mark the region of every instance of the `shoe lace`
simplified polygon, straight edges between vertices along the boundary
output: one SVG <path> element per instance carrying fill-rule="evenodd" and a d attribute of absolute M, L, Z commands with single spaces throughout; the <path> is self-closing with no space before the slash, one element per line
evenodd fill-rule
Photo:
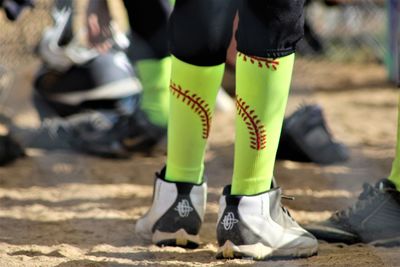
<path fill-rule="evenodd" d="M 60 119 L 44 119 L 40 128 L 40 130 L 46 132 L 50 139 L 55 140 L 57 140 L 61 132 L 69 132 L 70 130 L 68 126 L 69 126 L 67 121 Z"/>
<path fill-rule="evenodd" d="M 293 221 L 295 221 L 295 220 L 292 216 L 290 212 L 286 207 L 281 204 L 281 208 L 286 215 Z M 286 199 L 291 201 L 295 200 L 295 197 L 294 196 L 282 195 L 281 194 L 281 198 Z"/>
<path fill-rule="evenodd" d="M 333 216 L 333 218 L 340 219 L 346 219 L 359 212 L 363 210 L 370 205 L 370 204 L 380 192 L 378 189 L 371 185 L 364 182 L 363 186 L 363 190 L 359 196 L 357 201 L 351 206 L 346 209 L 339 211 L 336 212 Z"/>

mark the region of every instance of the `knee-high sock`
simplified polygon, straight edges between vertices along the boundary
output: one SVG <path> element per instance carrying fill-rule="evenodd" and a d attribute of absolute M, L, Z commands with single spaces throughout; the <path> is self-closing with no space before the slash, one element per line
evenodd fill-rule
<path fill-rule="evenodd" d="M 399 98 L 398 107 L 398 116 L 397 141 L 395 158 L 393 162 L 391 171 L 390 175 L 388 179 L 392 181 L 396 186 L 397 190 L 400 190 L 400 100 Z"/>
<path fill-rule="evenodd" d="M 168 146 L 166 179 L 170 181 L 185 182 L 189 182 L 198 184 L 202 182 L 204 166 L 204 158 L 206 143 L 210 131 L 211 121 L 216 100 L 216 96 L 223 76 L 224 64 L 213 66 L 197 66 L 186 63 L 172 56 L 172 67 L 170 87 L 170 108 L 168 126 Z"/>
<path fill-rule="evenodd" d="M 280 58 L 274 59 L 269 59 L 245 55 L 239 52 L 237 56 L 236 73 L 236 104 L 237 108 L 236 127 L 236 134 L 233 177 L 231 193 L 238 195 L 252 195 L 267 191 L 270 187 L 274 167 L 275 159 L 289 91 L 294 59 L 294 54 Z"/>
<path fill-rule="evenodd" d="M 171 67 L 171 60 L 169 56 L 162 59 L 151 59 L 141 60 L 137 62 L 137 68 L 143 88 L 143 91 L 140 106 L 153 124 L 166 127 L 168 121 L 169 101 L 169 86 Z"/>

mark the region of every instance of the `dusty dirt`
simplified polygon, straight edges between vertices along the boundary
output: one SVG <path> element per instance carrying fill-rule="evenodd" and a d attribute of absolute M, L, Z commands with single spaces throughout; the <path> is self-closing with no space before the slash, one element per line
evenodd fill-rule
<path fill-rule="evenodd" d="M 135 236 L 133 229 L 136 221 L 148 208 L 151 202 L 153 175 L 163 164 L 165 158 L 162 154 L 151 158 L 138 155 L 126 160 L 106 160 L 65 151 L 54 152 L 28 151 L 29 156 L 9 166 L 0 168 L 0 266 L 216 266 L 220 265 L 239 266 L 400 266 L 400 248 L 389 249 L 360 245 L 351 246 L 321 243 L 318 256 L 299 260 L 262 263 L 245 260 L 221 261 L 214 258 L 217 247 L 215 239 L 215 226 L 218 206 L 217 202 L 223 185 L 229 183 L 232 171 L 234 130 L 233 125 L 233 115 L 219 112 L 215 116 L 206 163 L 209 187 L 207 212 L 201 234 L 203 243 L 199 249 L 189 250 L 178 248 L 160 248 L 144 242 Z M 293 88 L 288 107 L 288 115 L 302 103 L 317 103 L 322 106 L 332 131 L 336 137 L 350 147 L 352 156 L 349 162 L 332 166 L 321 167 L 313 164 L 302 164 L 286 161 L 278 162 L 275 173 L 279 183 L 283 187 L 285 194 L 295 196 L 296 200 L 286 202 L 295 218 L 301 223 L 326 219 L 334 210 L 345 207 L 354 201 L 360 191 L 363 182 L 373 182 L 387 175 L 390 169 L 396 138 L 396 127 L 398 90 L 385 82 L 385 73 L 382 67 L 377 65 L 356 65 L 299 59 L 296 63 Z M 36 66 L 25 63 L 23 67 L 16 70 L 17 81 L 6 103 L 16 116 L 16 122 L 33 125 L 38 121 L 29 101 L 32 74 Z M 11 65 L 15 62 L 6 61 L 1 64 Z"/>
<path fill-rule="evenodd" d="M 164 159 L 162 155 L 152 158 L 138 155 L 126 160 L 107 160 L 63 151 L 55 152 L 29 151 L 30 156 L 0 170 L 0 266 L 202 266 L 235 265 L 265 265 L 248 260 L 219 261 L 213 257 L 217 248 L 215 237 L 215 226 L 218 206 L 217 202 L 222 186 L 229 182 L 232 170 L 233 150 L 233 115 L 219 112 L 215 117 L 206 164 L 210 187 L 206 217 L 201 233 L 203 243 L 199 249 L 187 250 L 180 248 L 160 248 L 144 242 L 135 236 L 133 229 L 136 221 L 147 209 L 151 201 L 153 174 L 163 165 Z M 276 175 L 286 194 L 295 196 L 297 200 L 286 202 L 295 218 L 302 223 L 323 220 L 334 210 L 345 207 L 357 197 L 363 182 L 373 182 L 388 174 L 394 152 L 398 90 L 385 83 L 385 74 L 382 67 L 374 65 L 361 66 L 351 65 L 342 66 L 325 62 L 309 62 L 297 60 L 293 88 L 288 107 L 289 114 L 301 103 L 318 103 L 323 107 L 333 134 L 351 148 L 352 158 L 348 163 L 325 167 L 284 161 L 277 164 Z M 300 260 L 268 262 L 268 266 L 399 266 L 400 250 L 379 248 L 363 245 L 321 244 L 318 256 Z M 35 115 L 29 104 L 30 82 L 32 66 L 21 72 L 21 77 L 7 103 L 17 114 L 18 122 L 32 124 L 35 120 Z"/>

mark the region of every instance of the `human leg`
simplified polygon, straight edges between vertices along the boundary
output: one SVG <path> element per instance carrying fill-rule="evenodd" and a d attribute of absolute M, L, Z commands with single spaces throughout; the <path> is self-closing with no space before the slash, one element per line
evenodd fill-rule
<path fill-rule="evenodd" d="M 294 60 L 295 45 L 302 35 L 302 1 L 267 2 L 261 1 L 241 1 L 239 12 L 240 17 L 237 36 L 238 42 L 238 47 L 236 77 L 236 101 L 237 109 L 234 171 L 232 185 L 232 194 L 255 194 L 266 191 L 270 187 L 278 144 L 288 96 Z"/>
<path fill-rule="evenodd" d="M 209 134 L 211 121 L 217 93 L 222 77 L 226 51 L 231 35 L 231 27 L 234 14 L 236 10 L 231 1 L 208 0 L 177 0 L 170 22 L 170 35 L 171 49 L 173 56 L 170 89 L 170 112 L 168 126 L 168 156 L 166 169 L 156 176 L 156 181 L 153 202 L 149 212 L 136 223 L 136 233 L 143 237 L 152 239 L 153 243 L 189 247 L 193 247 L 199 244 L 198 234 L 204 214 L 206 190 L 206 183 L 203 178 L 203 164 L 206 141 Z"/>
<path fill-rule="evenodd" d="M 219 247 L 217 257 L 225 258 L 250 257 L 260 260 L 275 258 L 290 258 L 311 256 L 317 252 L 317 243 L 315 238 L 299 226 L 281 204 L 281 189 L 277 188 L 270 189 L 276 152 L 288 95 L 294 57 L 295 44 L 302 37 L 302 1 L 243 1 L 239 4 L 238 50 L 236 74 L 237 111 L 234 172 L 231 187 L 226 187 L 220 201 L 220 209 L 218 217 L 217 232 Z"/>
<path fill-rule="evenodd" d="M 399 100 L 398 107 L 398 112 L 397 137 L 397 141 L 395 158 L 393 162 L 391 172 L 388 178 L 390 181 L 394 183 L 398 191 L 399 190 L 400 192 L 400 102 Z"/>
<path fill-rule="evenodd" d="M 124 3 L 126 7 L 133 37 L 133 48 L 130 52 L 135 64 L 143 87 L 143 91 L 140 106 L 150 123 L 162 127 L 166 127 L 167 123 L 169 106 L 169 93 L 168 89 L 170 77 L 170 68 L 171 60 L 169 55 L 168 44 L 167 25 L 169 16 L 172 8 L 168 0 L 132 1 L 125 0 Z"/>
<path fill-rule="evenodd" d="M 177 0 L 171 19 L 171 51 L 173 55 L 173 60 L 170 89 L 171 94 L 170 103 L 170 112 L 168 134 L 168 151 L 166 179 L 172 181 L 200 183 L 203 176 L 203 165 L 206 142 L 209 134 L 216 97 L 222 78 L 227 48 L 231 37 L 233 17 L 236 11 L 235 1 L 218 1 L 214 0 L 200 1 L 181 1 Z"/>

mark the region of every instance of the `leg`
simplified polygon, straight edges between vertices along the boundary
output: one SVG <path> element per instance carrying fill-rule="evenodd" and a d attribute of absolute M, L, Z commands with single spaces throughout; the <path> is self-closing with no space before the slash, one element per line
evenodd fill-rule
<path fill-rule="evenodd" d="M 227 47 L 229 46 L 232 30 L 232 24 L 236 9 L 236 1 L 201 0 L 181 1 L 177 0 L 175 9 L 171 17 L 170 26 L 171 33 L 170 40 L 173 59 L 170 90 L 171 94 L 170 103 L 170 112 L 168 134 L 168 153 L 166 178 L 171 181 L 201 183 L 203 175 L 203 164 L 206 142 L 209 134 L 212 116 L 217 94 L 222 78 Z"/>
<path fill-rule="evenodd" d="M 390 175 L 388 179 L 394 183 L 398 191 L 399 190 L 400 192 L 400 102 L 399 100 L 398 107 L 398 113 L 397 138 L 396 153 L 395 158 L 393 162 L 391 171 Z"/>
<path fill-rule="evenodd" d="M 203 180 L 203 162 L 206 143 L 209 133 L 212 116 L 217 94 L 222 78 L 226 51 L 231 37 L 232 23 L 236 8 L 233 1 L 207 0 L 177 0 L 170 22 L 170 39 L 172 55 L 172 66 L 170 90 L 170 112 L 168 126 L 168 154 L 166 171 L 162 171 L 156 178 L 154 200 L 149 212 L 136 223 L 136 233 L 145 238 L 150 238 L 155 243 L 161 245 L 174 245 L 188 247 L 196 247 L 199 243 L 198 233 L 204 216 L 206 197 L 206 184 Z"/>
<path fill-rule="evenodd" d="M 303 1 L 283 0 L 255 0 L 251 1 L 241 0 L 239 7 L 239 22 L 237 35 L 238 47 L 236 74 L 237 112 L 234 169 L 232 187 L 226 187 L 220 202 L 220 209 L 217 227 L 217 236 L 220 247 L 217 256 L 223 258 L 250 257 L 261 260 L 277 257 L 290 258 L 311 256 L 317 252 L 317 241 L 313 236 L 300 227 L 281 205 L 281 188 L 270 189 L 276 153 L 288 95 L 294 59 L 295 45 L 302 35 L 302 17 Z"/>
<path fill-rule="evenodd" d="M 172 8 L 168 0 L 157 0 L 135 1 L 124 0 L 127 11 L 133 38 L 133 49 L 129 52 L 134 61 L 143 87 L 142 97 L 140 107 L 147 119 L 150 123 L 160 127 L 166 127 L 167 123 L 169 104 L 169 96 L 168 89 L 170 77 L 170 60 L 168 47 L 167 24 L 170 13 Z"/>
<path fill-rule="evenodd" d="M 232 187 L 232 194 L 255 194 L 266 191 L 270 187 L 278 144 L 288 96 L 294 59 L 295 45 L 302 36 L 303 19 L 302 15 L 303 1 L 241 1 L 239 12 L 239 23 L 237 36 L 238 42 L 238 50 L 236 76 L 237 109 L 238 113 L 236 124 L 235 160 Z"/>

